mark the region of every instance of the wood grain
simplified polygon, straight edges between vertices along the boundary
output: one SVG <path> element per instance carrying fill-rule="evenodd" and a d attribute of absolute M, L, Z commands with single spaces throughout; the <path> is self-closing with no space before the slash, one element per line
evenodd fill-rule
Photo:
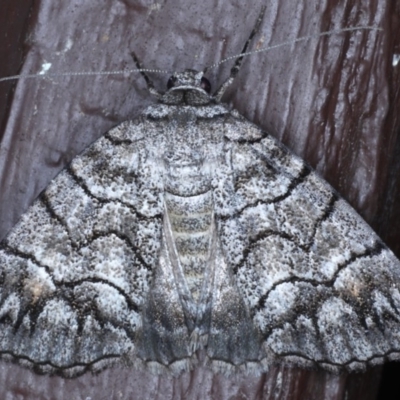
<path fill-rule="evenodd" d="M 350 202 L 399 256 L 400 252 L 400 202 L 399 67 L 392 67 L 392 54 L 400 51 L 398 35 L 400 24 L 395 2 L 343 0 L 329 1 L 310 0 L 298 3 L 288 0 L 268 1 L 265 20 L 253 47 L 260 47 L 335 28 L 359 25 L 380 25 L 385 31 L 344 34 L 293 45 L 246 59 L 237 80 L 224 98 L 249 119 L 270 132 L 307 161 Z M 260 0 L 249 3 L 208 0 L 201 2 L 177 0 L 162 3 L 128 0 L 124 2 L 87 0 L 73 0 L 69 2 L 6 0 L 2 17 L 5 21 L 13 16 L 19 23 L 0 24 L 8 33 L 0 36 L 0 46 L 8 63 L 0 71 L 5 74 L 38 72 L 44 63 L 52 63 L 51 72 L 124 69 L 134 68 L 130 53 L 133 49 L 146 67 L 173 70 L 188 68 L 200 69 L 240 51 L 264 2 Z M 140 75 L 28 80 L 0 85 L 1 146 L 0 151 L 0 238 L 2 238 L 53 177 L 78 153 L 113 126 L 138 114 L 152 100 Z M 371 369 L 367 373 L 336 376 L 320 371 L 307 371 L 278 366 L 262 377 L 224 378 L 200 369 L 177 378 L 157 377 L 125 368 L 113 368 L 96 376 L 86 375 L 71 381 L 56 377 L 39 376 L 16 365 L 0 363 L 0 398 L 45 399 L 219 399 L 375 399 L 379 387 L 380 368 Z M 214 89 L 227 77 L 230 65 L 226 63 L 209 73 Z M 153 75 L 158 90 L 165 87 L 168 76 Z"/>

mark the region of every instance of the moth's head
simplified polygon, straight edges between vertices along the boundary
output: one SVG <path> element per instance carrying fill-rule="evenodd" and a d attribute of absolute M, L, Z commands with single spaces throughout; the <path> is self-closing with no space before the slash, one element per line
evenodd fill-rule
<path fill-rule="evenodd" d="M 174 73 L 169 79 L 167 85 L 167 90 L 160 100 L 163 103 L 173 105 L 173 104 L 188 105 L 206 105 L 213 101 L 213 97 L 210 95 L 211 89 L 211 83 L 203 76 L 203 72 L 188 69 L 182 72 Z"/>

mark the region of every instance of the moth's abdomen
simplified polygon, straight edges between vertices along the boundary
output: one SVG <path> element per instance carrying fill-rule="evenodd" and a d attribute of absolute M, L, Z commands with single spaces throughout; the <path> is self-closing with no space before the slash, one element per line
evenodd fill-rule
<path fill-rule="evenodd" d="M 165 202 L 175 244 L 181 266 L 189 289 L 194 299 L 198 300 L 200 293 L 209 256 L 213 207 L 212 206 L 212 191 L 207 191 L 206 193 L 190 196 L 181 196 L 167 192 L 165 194 Z"/>

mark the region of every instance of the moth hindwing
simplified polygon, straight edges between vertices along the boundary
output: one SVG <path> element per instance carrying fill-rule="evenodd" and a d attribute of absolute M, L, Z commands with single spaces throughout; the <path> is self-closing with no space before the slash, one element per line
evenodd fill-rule
<path fill-rule="evenodd" d="M 14 358 L 43 372 L 74 376 L 91 369 L 96 370 L 121 359 L 156 372 L 180 373 L 197 365 L 200 358 L 215 371 L 257 373 L 278 362 L 309 366 L 317 365 L 335 371 L 342 369 L 355 370 L 399 356 L 399 262 L 361 218 L 316 173 L 273 138 L 219 101 L 222 94 L 238 72 L 242 61 L 239 56 L 226 83 L 212 95 L 202 72 L 187 70 L 176 74 L 170 79 L 167 91 L 135 120 L 122 123 L 93 144 L 57 176 L 5 239 L 0 250 L 0 353 L 5 359 Z M 251 36 L 257 31 L 261 15 Z"/>

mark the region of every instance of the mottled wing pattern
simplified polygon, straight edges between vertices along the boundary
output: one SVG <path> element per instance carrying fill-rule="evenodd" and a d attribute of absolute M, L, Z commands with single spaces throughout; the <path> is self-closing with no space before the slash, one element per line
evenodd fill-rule
<path fill-rule="evenodd" d="M 318 365 L 336 371 L 344 367 L 354 370 L 400 356 L 400 263 L 369 227 L 343 199 L 301 160 L 292 154 L 282 145 L 239 115 L 223 106 L 181 108 L 163 105 L 148 108 L 136 121 L 125 122 L 98 140 L 56 177 L 10 233 L 0 247 L 0 356 L 6 359 L 15 359 L 42 372 L 53 372 L 68 376 L 75 376 L 88 370 L 97 370 L 121 358 L 131 363 L 145 363 L 150 370 L 179 372 L 195 365 L 195 350 L 205 347 L 206 361 L 217 371 L 262 372 L 275 362 L 295 363 L 304 366 Z M 189 154 L 204 154 L 204 161 L 198 163 L 200 169 L 182 166 L 197 177 L 205 177 L 212 205 L 208 213 L 214 220 L 210 257 L 205 267 L 203 291 L 197 304 L 191 300 L 178 257 L 172 255 L 175 244 L 165 208 L 167 182 L 168 191 L 180 190 L 181 206 L 203 197 L 196 190 L 196 182 L 173 181 L 173 177 L 163 163 L 173 149 L 185 150 L 188 143 L 191 147 Z"/>
<path fill-rule="evenodd" d="M 262 332 L 266 352 L 271 361 L 296 363 L 302 366 L 320 365 L 335 372 L 344 367 L 350 370 L 358 370 L 385 360 L 399 358 L 400 344 L 400 263 L 393 254 L 354 210 L 326 183 L 302 161 L 273 138 L 264 134 L 254 125 L 237 116 L 225 128 L 230 150 L 234 182 L 234 204 L 231 211 L 219 213 L 220 236 L 239 288 L 252 313 L 254 323 Z"/>
<path fill-rule="evenodd" d="M 134 337 L 141 324 L 140 309 L 151 282 L 151 274 L 160 245 L 162 217 L 156 182 L 152 188 L 149 172 L 140 162 L 142 134 L 151 135 L 153 125 L 140 119 L 133 122 L 126 122 L 99 139 L 54 179 L 3 242 L 0 249 L 0 355 L 6 359 L 15 359 L 42 372 L 53 372 L 73 376 L 90 369 L 99 369 L 122 356 L 130 354 L 134 349 Z M 147 179 L 146 188 L 141 187 Z"/>

